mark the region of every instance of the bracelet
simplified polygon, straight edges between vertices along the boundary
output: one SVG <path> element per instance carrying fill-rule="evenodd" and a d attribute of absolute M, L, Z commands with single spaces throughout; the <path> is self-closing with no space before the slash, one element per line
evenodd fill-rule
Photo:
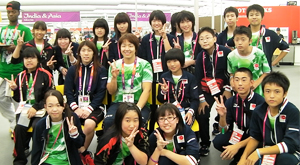
<path fill-rule="evenodd" d="M 151 161 L 155 162 L 153 163 L 158 163 L 158 161 L 153 160 L 152 157 L 150 157 Z"/>
<path fill-rule="evenodd" d="M 201 100 L 200 103 L 202 103 L 206 102 L 206 100 Z"/>
<path fill-rule="evenodd" d="M 227 126 L 227 125 L 223 127 L 220 125 L 220 122 L 219 125 L 220 128 L 226 128 Z"/>
<path fill-rule="evenodd" d="M 257 154 L 259 158 L 260 159 L 261 159 L 261 155 L 258 149 L 256 149 Z"/>

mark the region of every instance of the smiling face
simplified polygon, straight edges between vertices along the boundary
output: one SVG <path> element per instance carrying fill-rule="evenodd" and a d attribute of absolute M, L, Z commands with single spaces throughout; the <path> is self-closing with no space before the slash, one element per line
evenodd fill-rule
<path fill-rule="evenodd" d="M 59 47 L 63 50 L 66 50 L 68 47 L 70 43 L 70 42 L 69 38 L 58 38 L 57 42 Z"/>
<path fill-rule="evenodd" d="M 117 29 L 119 30 L 121 34 L 123 34 L 127 33 L 128 26 L 128 22 L 124 22 L 122 23 L 117 23 Z"/>
<path fill-rule="evenodd" d="M 283 101 L 287 94 L 288 93 L 283 91 L 285 90 L 280 86 L 274 83 L 266 83 L 264 87 L 264 94 L 266 103 L 268 104 L 270 108 L 278 108 L 278 107 Z"/>
<path fill-rule="evenodd" d="M 248 15 L 248 17 L 247 17 L 249 22 L 251 26 L 260 26 L 261 24 L 262 18 L 263 20 L 261 13 L 259 11 L 255 10 L 251 10 Z"/>
<path fill-rule="evenodd" d="M 179 26 L 183 33 L 187 33 L 191 32 L 193 27 L 192 26 L 192 22 L 190 20 L 186 19 L 185 19 L 181 21 L 179 25 Z"/>
<path fill-rule="evenodd" d="M 139 117 L 136 111 L 132 110 L 128 110 L 123 119 L 122 120 L 122 136 L 124 137 L 128 137 L 130 135 L 134 128 L 139 129 Z"/>
<path fill-rule="evenodd" d="M 167 65 L 168 69 L 173 73 L 171 74 L 177 75 L 179 74 L 180 76 L 181 66 L 180 61 L 176 59 L 172 59 L 174 60 L 169 60 L 167 61 Z"/>
<path fill-rule="evenodd" d="M 38 65 L 39 62 L 38 61 L 37 57 L 24 57 L 23 59 L 24 65 L 26 69 L 32 71 L 36 69 Z"/>
<path fill-rule="evenodd" d="M 64 108 L 64 107 L 60 105 L 58 100 L 57 97 L 53 96 L 49 96 L 46 100 L 46 105 L 45 103 L 44 107 L 46 110 L 48 114 L 51 118 L 51 119 L 53 122 L 57 122 L 62 120 L 62 115 Z"/>
<path fill-rule="evenodd" d="M 105 29 L 102 27 L 96 27 L 95 30 L 96 36 L 100 38 L 103 38 L 105 34 Z"/>
<path fill-rule="evenodd" d="M 159 126 L 165 134 L 166 136 L 171 137 L 175 134 L 178 121 L 179 121 L 178 117 L 175 116 L 177 115 L 170 113 L 172 112 L 166 111 L 165 114 L 165 116 L 162 116 L 158 117 L 158 122 Z"/>
<path fill-rule="evenodd" d="M 38 28 L 40 29 L 33 29 L 33 33 L 35 38 L 39 40 L 42 40 L 47 32 L 48 31 L 41 29 L 43 28 Z"/>
<path fill-rule="evenodd" d="M 86 45 L 84 45 L 80 50 L 80 54 L 79 54 L 81 58 L 81 60 L 84 65 L 88 65 L 93 59 L 93 57 L 94 53 L 92 49 Z"/>
<path fill-rule="evenodd" d="M 124 43 L 123 41 L 120 47 L 121 52 L 124 58 L 129 59 L 129 60 L 135 58 L 136 49 L 134 44 L 129 42 L 128 40 L 124 40 Z"/>
<path fill-rule="evenodd" d="M 151 26 L 154 31 L 157 31 L 162 29 L 163 25 L 161 20 L 158 20 L 155 16 L 154 18 L 151 22 Z"/>

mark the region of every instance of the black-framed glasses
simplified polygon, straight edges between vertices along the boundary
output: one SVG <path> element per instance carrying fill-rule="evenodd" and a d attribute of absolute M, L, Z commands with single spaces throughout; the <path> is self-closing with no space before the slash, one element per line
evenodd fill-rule
<path fill-rule="evenodd" d="M 165 122 L 166 119 L 168 122 L 173 122 L 171 121 L 175 120 L 176 117 L 172 116 L 167 116 L 169 117 L 160 117 L 158 120 L 159 123 L 161 123 Z"/>

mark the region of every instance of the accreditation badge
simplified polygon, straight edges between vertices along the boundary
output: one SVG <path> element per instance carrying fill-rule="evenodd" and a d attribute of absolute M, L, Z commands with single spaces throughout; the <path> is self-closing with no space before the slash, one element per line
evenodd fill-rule
<path fill-rule="evenodd" d="M 229 141 L 230 142 L 228 143 L 235 144 L 241 141 L 242 135 L 243 137 L 244 132 L 243 130 L 239 129 L 235 122 L 234 122 L 232 135 L 231 136 Z"/>
<path fill-rule="evenodd" d="M 154 59 L 153 61 L 152 59 L 153 71 L 154 73 L 158 73 L 163 71 L 162 64 L 162 63 L 161 59 Z"/>
<path fill-rule="evenodd" d="M 123 102 L 135 103 L 134 102 L 134 94 L 123 94 Z"/>
<path fill-rule="evenodd" d="M 221 92 L 219 88 L 215 79 L 213 79 L 207 82 L 207 86 L 208 86 L 211 92 L 211 95 L 214 95 L 219 93 L 220 92 Z"/>
<path fill-rule="evenodd" d="M 90 96 L 88 95 L 79 95 L 78 98 L 79 108 L 86 107 L 88 107 L 90 103 Z"/>
<path fill-rule="evenodd" d="M 264 155 L 262 161 L 261 165 L 274 165 L 275 164 L 276 156 L 278 155 L 274 154 L 271 154 L 273 155 Z"/>

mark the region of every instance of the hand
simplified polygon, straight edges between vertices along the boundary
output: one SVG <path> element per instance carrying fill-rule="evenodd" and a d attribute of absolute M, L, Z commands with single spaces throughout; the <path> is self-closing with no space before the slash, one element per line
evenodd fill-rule
<path fill-rule="evenodd" d="M 240 149 L 239 145 L 236 144 L 234 145 L 223 146 L 223 147 L 225 150 L 221 153 L 220 158 L 221 156 L 223 160 L 229 160 L 233 158 L 239 150 Z"/>
<path fill-rule="evenodd" d="M 249 155 L 251 156 L 248 156 L 246 163 L 246 165 L 254 165 L 257 161 L 259 159 L 258 155 L 256 151 L 253 151 L 255 152 L 251 152 L 253 153 Z"/>
<path fill-rule="evenodd" d="M 71 134 L 77 132 L 78 132 L 77 128 L 74 124 L 73 117 L 72 115 L 70 121 L 68 117 L 66 117 L 69 130 L 70 135 Z"/>
<path fill-rule="evenodd" d="M 15 90 L 17 88 L 17 84 L 15 83 L 13 74 L 11 74 L 11 80 L 8 80 L 6 77 L 5 79 L 9 85 L 9 87 L 13 90 Z"/>
<path fill-rule="evenodd" d="M 161 86 L 161 90 L 166 93 L 167 93 L 169 88 L 168 87 L 167 83 L 166 83 L 164 78 L 162 78 L 163 82 L 164 83 L 157 83 Z"/>
<path fill-rule="evenodd" d="M 85 108 L 88 109 L 86 108 L 88 107 L 84 107 L 83 109 L 82 116 L 81 118 L 85 119 L 88 118 L 91 113 L 92 112 L 90 112 L 87 110 L 85 110 Z"/>
<path fill-rule="evenodd" d="M 192 118 L 192 114 L 188 112 L 187 114 L 186 112 L 185 119 L 186 123 L 189 125 L 191 125 L 193 120 Z"/>
<path fill-rule="evenodd" d="M 73 51 L 72 50 L 73 46 L 72 45 L 71 47 L 72 43 L 71 41 L 66 51 L 65 50 L 65 54 L 69 55 L 67 56 L 72 56 L 73 55 Z"/>
<path fill-rule="evenodd" d="M 109 50 L 109 46 L 111 43 L 109 38 L 107 41 L 102 47 L 104 51 L 108 51 Z"/>
<path fill-rule="evenodd" d="M 119 70 L 116 66 L 116 63 L 114 59 L 113 61 L 113 65 L 109 60 L 108 62 L 111 68 L 111 73 L 113 77 L 113 78 L 117 78 L 117 77 L 119 74 Z"/>
<path fill-rule="evenodd" d="M 156 129 L 154 135 L 156 136 L 157 140 L 157 147 L 155 147 L 159 150 L 157 151 L 162 151 L 164 148 L 169 142 L 168 141 L 164 141 L 164 140 L 161 135 L 159 131 L 157 130 L 159 129 Z"/>
<path fill-rule="evenodd" d="M 30 119 L 35 116 L 37 111 L 32 107 L 27 111 L 28 117 Z"/>
<path fill-rule="evenodd" d="M 175 39 L 173 39 L 174 47 L 175 48 L 181 49 L 181 47 L 179 43 L 179 38 L 177 36 L 177 43 Z"/>
<path fill-rule="evenodd" d="M 166 23 L 165 23 L 162 28 L 163 29 L 158 30 L 158 31 L 160 35 L 160 37 L 161 35 L 164 40 L 167 36 L 166 29 Z"/>
<path fill-rule="evenodd" d="M 201 113 L 205 114 L 205 107 L 208 107 L 209 109 L 209 105 L 206 101 L 202 103 L 201 102 L 198 108 L 198 113 L 201 114 Z"/>
<path fill-rule="evenodd" d="M 214 98 L 216 102 L 217 103 L 216 108 L 217 111 L 220 116 L 221 117 L 222 117 L 227 114 L 227 110 L 225 106 L 223 101 L 223 97 L 221 95 L 220 98 L 220 103 L 217 97 L 214 97 Z"/>
<path fill-rule="evenodd" d="M 139 131 L 140 130 L 137 130 L 136 126 L 132 131 L 130 135 L 129 136 L 125 138 L 125 143 L 127 144 L 128 148 L 132 147 L 134 144 L 133 145 L 134 139 L 136 135 Z"/>
<path fill-rule="evenodd" d="M 63 69 L 62 67 L 61 72 L 63 75 L 64 76 L 66 76 L 68 69 L 64 68 Z"/>
<path fill-rule="evenodd" d="M 57 60 L 53 60 L 54 56 L 54 54 L 48 62 L 47 61 L 47 65 L 50 69 L 54 69 L 54 63 L 58 61 Z"/>
<path fill-rule="evenodd" d="M 82 115 L 84 110 L 80 108 L 78 108 L 74 111 L 80 119 L 81 117 L 82 119 Z"/>
<path fill-rule="evenodd" d="M 19 38 L 17 40 L 17 46 L 18 46 L 22 47 L 24 43 L 24 37 L 25 33 L 24 30 L 21 36 L 19 30 L 18 32 Z"/>
<path fill-rule="evenodd" d="M 226 99 L 230 99 L 228 98 L 232 97 L 232 95 L 230 91 L 228 91 L 224 90 L 223 94 L 222 97 L 223 95 Z"/>

